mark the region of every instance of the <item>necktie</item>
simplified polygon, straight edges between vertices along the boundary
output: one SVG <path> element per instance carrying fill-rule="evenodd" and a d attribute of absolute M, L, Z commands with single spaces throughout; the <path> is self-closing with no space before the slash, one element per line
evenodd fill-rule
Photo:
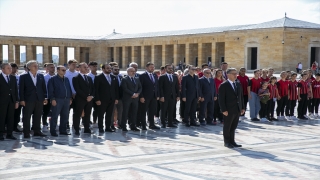
<path fill-rule="evenodd" d="M 6 76 L 7 78 L 7 83 L 10 84 L 10 80 L 8 75 Z"/>
<path fill-rule="evenodd" d="M 152 74 L 150 73 L 149 75 L 152 82 L 154 83 L 154 80 Z"/>
<path fill-rule="evenodd" d="M 207 79 L 210 85 L 210 79 L 208 77 Z"/>
<path fill-rule="evenodd" d="M 233 86 L 235 93 L 236 91 L 236 85 L 233 81 Z"/>
<path fill-rule="evenodd" d="M 111 82 L 110 75 L 107 75 L 107 80 L 110 85 L 111 85 Z"/>
<path fill-rule="evenodd" d="M 133 77 L 131 77 L 131 81 L 135 84 L 134 85 L 136 84 Z"/>
<path fill-rule="evenodd" d="M 88 75 L 84 75 L 85 80 L 88 84 L 89 82 L 87 76 Z"/>
<path fill-rule="evenodd" d="M 172 82 L 172 77 L 173 76 L 169 75 L 169 81 Z"/>

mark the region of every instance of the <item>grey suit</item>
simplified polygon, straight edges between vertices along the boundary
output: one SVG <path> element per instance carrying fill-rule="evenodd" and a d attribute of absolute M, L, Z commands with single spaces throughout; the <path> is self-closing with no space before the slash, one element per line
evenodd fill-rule
<path fill-rule="evenodd" d="M 130 111 L 130 117 L 132 117 L 130 126 L 132 127 L 136 127 L 136 123 L 137 119 L 136 120 L 138 108 L 139 97 L 135 98 L 132 98 L 133 94 L 136 93 L 141 93 L 142 89 L 141 82 L 140 84 L 139 78 L 135 77 L 134 76 L 134 81 L 133 83 L 129 76 L 126 77 L 121 80 L 121 86 L 123 93 L 122 101 L 123 103 L 123 111 L 121 123 L 121 127 L 124 128 L 126 127 L 128 117 L 129 109 Z"/>

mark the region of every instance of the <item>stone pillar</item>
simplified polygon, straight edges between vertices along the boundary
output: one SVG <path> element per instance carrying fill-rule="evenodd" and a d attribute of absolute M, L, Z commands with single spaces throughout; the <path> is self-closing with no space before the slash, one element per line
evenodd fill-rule
<path fill-rule="evenodd" d="M 173 47 L 173 62 L 176 67 L 179 63 L 178 60 L 178 47 L 179 49 L 178 44 L 174 44 Z"/>
<path fill-rule="evenodd" d="M 189 43 L 186 43 L 185 46 L 185 62 L 187 66 L 190 62 L 190 58 L 189 53 L 190 55 L 190 50 L 189 45 L 190 47 Z"/>
<path fill-rule="evenodd" d="M 161 62 L 162 60 L 161 65 L 164 66 L 166 65 L 166 46 L 164 43 L 162 46 L 162 51 Z"/>
<path fill-rule="evenodd" d="M 49 52 L 49 47 L 46 45 L 44 45 L 43 48 L 43 64 L 47 63 L 51 63 L 52 61 L 52 55 L 50 59 Z"/>
<path fill-rule="evenodd" d="M 33 54 L 33 46 L 31 45 L 27 45 L 26 48 L 26 62 L 27 62 L 31 60 L 35 60 Z"/>
<path fill-rule="evenodd" d="M 80 46 L 78 45 L 77 44 L 75 48 L 74 46 L 74 51 L 75 55 L 74 56 L 77 61 L 80 62 Z"/>
<path fill-rule="evenodd" d="M 203 58 L 204 58 L 203 55 L 203 44 L 202 43 L 198 43 L 198 67 L 202 67 L 200 66 L 205 62 Z"/>
<path fill-rule="evenodd" d="M 15 60 L 14 61 L 19 67 L 21 58 L 20 51 L 20 45 L 15 45 L 15 52 L 14 50 L 15 54 L 15 59 L 14 57 Z"/>
<path fill-rule="evenodd" d="M 216 42 L 213 42 L 211 48 L 211 61 L 212 67 L 219 67 L 219 66 L 216 61 Z"/>
<path fill-rule="evenodd" d="M 14 62 L 14 55 L 13 44 L 9 44 L 8 47 L 8 63 Z"/>
<path fill-rule="evenodd" d="M 38 60 L 36 59 L 37 57 L 36 46 L 33 45 L 32 48 L 32 55 L 34 60 Z"/>
<path fill-rule="evenodd" d="M 48 46 L 48 56 L 49 62 L 52 62 L 53 61 L 52 52 L 52 46 Z"/>
<path fill-rule="evenodd" d="M 59 61 L 58 65 L 64 65 L 65 61 L 65 47 L 63 46 L 59 46 Z"/>
<path fill-rule="evenodd" d="M 145 60 L 145 46 L 142 45 L 141 48 L 141 66 L 139 67 L 144 68 L 146 63 Z"/>
<path fill-rule="evenodd" d="M 0 44 L 0 61 L 3 62 L 3 46 L 4 45 Z"/>
<path fill-rule="evenodd" d="M 120 68 L 126 69 L 127 68 L 128 54 L 127 49 L 124 45 L 122 48 L 122 67 Z"/>
<path fill-rule="evenodd" d="M 113 50 L 114 62 L 120 63 L 119 54 L 119 47 L 114 47 Z"/>
<path fill-rule="evenodd" d="M 131 46 L 131 54 L 132 58 L 131 56 L 131 61 L 137 63 L 137 52 L 135 48 L 137 48 L 135 46 Z"/>
<path fill-rule="evenodd" d="M 155 63 L 155 45 L 151 45 L 151 62 L 154 63 Z"/>

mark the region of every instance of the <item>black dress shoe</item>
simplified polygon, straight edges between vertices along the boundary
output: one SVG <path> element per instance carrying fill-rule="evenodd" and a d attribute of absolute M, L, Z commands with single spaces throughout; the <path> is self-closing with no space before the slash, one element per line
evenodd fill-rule
<path fill-rule="evenodd" d="M 104 133 L 104 129 L 103 128 L 99 128 L 99 133 Z"/>
<path fill-rule="evenodd" d="M 167 127 L 166 124 L 162 124 L 161 128 L 166 128 Z"/>
<path fill-rule="evenodd" d="M 16 140 L 18 138 L 14 137 L 11 133 L 10 135 L 6 135 L 6 139 Z"/>
<path fill-rule="evenodd" d="M 185 123 L 186 127 L 190 127 L 191 126 L 189 121 L 186 121 Z"/>
<path fill-rule="evenodd" d="M 3 135 L 0 135 L 0 141 L 3 141 L 4 139 Z"/>
<path fill-rule="evenodd" d="M 134 131 L 139 131 L 141 130 L 136 127 L 132 127 L 131 130 Z"/>
<path fill-rule="evenodd" d="M 115 132 L 115 130 L 111 128 L 107 128 L 106 127 L 105 132 Z"/>
<path fill-rule="evenodd" d="M 76 130 L 75 133 L 75 135 L 80 135 L 80 134 L 79 130 Z"/>
<path fill-rule="evenodd" d="M 149 129 L 160 129 L 160 127 L 155 125 L 151 125 L 153 126 L 149 126 Z"/>
<path fill-rule="evenodd" d="M 239 145 L 235 143 L 230 143 L 232 146 L 237 147 L 242 147 L 242 145 Z"/>
<path fill-rule="evenodd" d="M 30 134 L 28 133 L 24 133 L 24 138 L 30 138 Z"/>
<path fill-rule="evenodd" d="M 113 125 L 112 124 L 111 129 L 116 130 L 115 126 Z"/>
<path fill-rule="evenodd" d="M 13 130 L 14 132 L 21 133 L 22 131 L 17 128 Z"/>
<path fill-rule="evenodd" d="M 56 133 L 52 133 L 51 136 L 56 137 L 58 137 L 58 134 Z"/>
<path fill-rule="evenodd" d="M 71 135 L 71 133 L 65 132 L 62 132 L 58 134 L 62 135 Z"/>
<path fill-rule="evenodd" d="M 224 146 L 228 148 L 234 148 L 234 146 L 229 143 L 225 143 Z"/>
<path fill-rule="evenodd" d="M 177 126 L 173 124 L 168 124 L 167 128 L 168 127 L 177 128 Z"/>
<path fill-rule="evenodd" d="M 180 121 L 176 119 L 172 120 L 176 123 L 180 123 Z"/>
<path fill-rule="evenodd" d="M 146 126 L 142 126 L 142 130 L 147 130 Z"/>
<path fill-rule="evenodd" d="M 128 131 L 126 127 L 121 129 L 123 130 L 121 131 L 127 132 Z"/>
<path fill-rule="evenodd" d="M 35 131 L 33 136 L 36 136 L 45 137 L 46 135 L 40 131 L 36 132 Z"/>
<path fill-rule="evenodd" d="M 200 126 L 200 123 L 195 121 L 191 121 L 193 122 L 190 122 L 190 126 Z"/>
<path fill-rule="evenodd" d="M 91 134 L 92 133 L 90 129 L 85 129 L 84 132 L 85 133 Z"/>

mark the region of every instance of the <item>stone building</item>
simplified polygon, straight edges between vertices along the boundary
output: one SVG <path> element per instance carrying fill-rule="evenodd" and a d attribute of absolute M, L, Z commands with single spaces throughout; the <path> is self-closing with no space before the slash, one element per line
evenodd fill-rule
<path fill-rule="evenodd" d="M 211 61 L 213 66 L 219 67 L 222 61 L 228 62 L 229 66 L 237 68 L 242 67 L 249 69 L 272 67 L 277 71 L 295 69 L 298 62 L 302 62 L 304 68 L 310 67 L 310 64 L 314 61 L 320 62 L 320 24 L 311 23 L 286 17 L 283 18 L 258 24 L 241 25 L 233 26 L 207 28 L 175 31 L 157 32 L 134 34 L 122 34 L 114 32 L 106 36 L 94 37 L 61 36 L 37 35 L 22 35 L 12 34 L 0 35 L 0 48 L 4 47 L 1 45 L 8 45 L 8 61 L 20 64 L 21 53 L 20 52 L 20 46 L 26 46 L 26 60 L 36 59 L 36 46 L 42 46 L 43 50 L 43 63 L 52 61 L 52 47 L 59 47 L 59 64 L 65 64 L 67 61 L 67 47 L 74 47 L 74 56 L 78 61 L 83 62 L 96 61 L 100 64 L 113 61 L 118 62 L 122 68 L 126 68 L 129 62 L 137 62 L 141 68 L 148 62 L 154 62 L 157 69 L 162 65 L 174 63 L 176 66 L 180 62 L 199 66 L 203 63 Z M 4 51 L 0 49 L 0 61 L 2 61 Z"/>

